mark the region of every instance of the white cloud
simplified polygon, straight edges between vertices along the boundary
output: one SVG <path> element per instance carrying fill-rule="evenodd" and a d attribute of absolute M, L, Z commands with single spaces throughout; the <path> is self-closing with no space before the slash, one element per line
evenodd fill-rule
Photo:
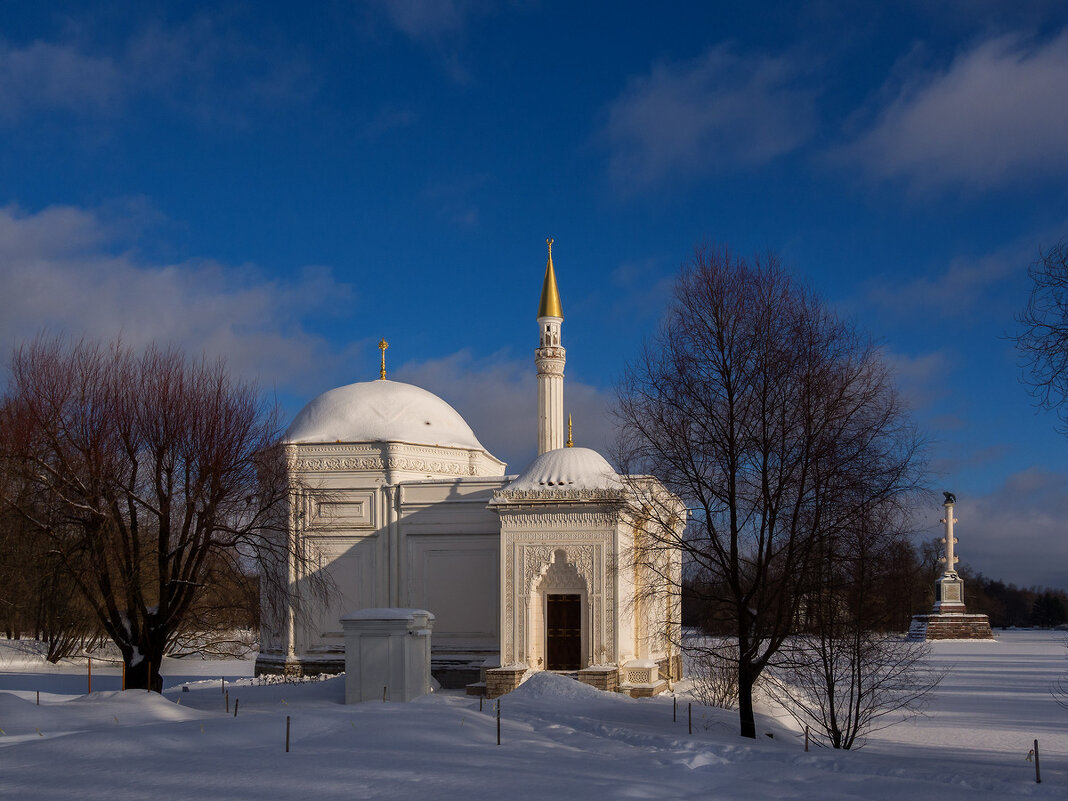
<path fill-rule="evenodd" d="M 465 24 L 467 16 L 475 9 L 475 4 L 467 0 L 433 0 L 429 3 L 425 0 L 379 0 L 379 4 L 392 25 L 412 39 L 435 40 L 462 30 Z"/>
<path fill-rule="evenodd" d="M 383 18 L 387 24 L 425 49 L 435 57 L 453 81 L 460 84 L 470 83 L 473 76 L 463 57 L 466 33 L 473 20 L 478 17 L 492 15 L 517 4 L 490 3 L 485 0 L 375 0 L 367 5 L 371 12 L 371 19 Z"/>
<path fill-rule="evenodd" d="M 869 303 L 899 314 L 912 315 L 917 313 L 928 314 L 934 309 L 941 315 L 967 315 L 973 313 L 976 305 L 990 296 L 994 288 L 1009 278 L 1023 274 L 1028 263 L 1034 258 L 1029 249 L 1015 244 L 994 252 L 976 257 L 954 257 L 940 271 L 924 274 L 914 279 L 903 281 L 880 276 L 865 283 L 865 294 Z"/>
<path fill-rule="evenodd" d="M 608 106 L 604 135 L 611 149 L 609 173 L 621 185 L 650 185 L 670 177 L 686 176 L 690 173 L 737 169 L 761 165 L 800 147 L 813 135 L 816 125 L 813 93 L 796 85 L 797 67 L 786 57 L 742 56 L 726 45 L 718 45 L 693 61 L 655 65 L 649 74 L 632 79 L 624 92 Z"/>
<path fill-rule="evenodd" d="M 860 164 L 870 177 L 881 179 L 903 179 L 919 189 L 952 186 L 982 188 L 1062 175 L 1068 170 L 1068 28 L 1049 41 L 1037 42 L 1014 34 L 989 39 L 958 55 L 945 70 L 928 76 L 912 76 L 877 117 L 873 125 L 840 153 L 846 160 Z"/>
<path fill-rule="evenodd" d="M 225 357 L 233 368 L 266 384 L 292 388 L 308 378 L 320 383 L 342 361 L 325 340 L 308 332 L 301 320 L 306 314 L 325 311 L 326 301 L 350 298 L 351 288 L 335 281 L 326 269 L 307 268 L 293 284 L 267 279 L 251 266 L 230 267 L 207 259 L 173 264 L 145 264 L 130 253 L 137 223 L 111 222 L 99 213 L 71 207 L 51 207 L 31 214 L 10 206 L 0 208 L 0 298 L 4 298 L 0 324 L 0 342 L 5 350 L 43 330 L 104 339 L 121 335 L 130 346 L 140 347 L 153 340 L 179 344 L 193 352 Z"/>
<path fill-rule="evenodd" d="M 172 25 L 149 24 L 109 51 L 101 51 L 80 40 L 53 42 L 38 40 L 21 46 L 0 40 L 0 121 L 14 123 L 33 113 L 52 111 L 98 117 L 116 113 L 139 97 L 152 96 L 203 118 L 238 120 L 250 106 L 303 97 L 311 91 L 308 70 L 292 52 L 260 41 L 250 42 L 224 19 L 202 14 Z"/>
<path fill-rule="evenodd" d="M 950 384 L 947 379 L 953 363 L 945 349 L 912 355 L 900 353 L 885 349 L 882 354 L 885 361 L 893 371 L 895 379 L 895 386 L 912 409 L 922 409 L 950 394 Z"/>
<path fill-rule="evenodd" d="M 518 360 L 499 355 L 477 360 L 469 351 L 464 350 L 439 359 L 404 364 L 394 372 L 398 379 L 423 387 L 445 399 L 463 416 L 484 446 L 497 457 L 507 462 L 509 473 L 519 473 L 537 454 L 537 385 L 533 358 Z M 614 438 L 612 422 L 607 410 L 612 402 L 611 392 L 569 379 L 565 381 L 564 397 L 565 413 L 573 416 L 575 445 L 594 448 L 611 460 L 611 444 Z"/>
<path fill-rule="evenodd" d="M 27 112 L 44 108 L 52 108 L 75 112 L 98 112 L 112 110 L 119 102 L 124 90 L 122 71 L 112 59 L 84 54 L 69 45 L 60 45 L 38 41 L 20 49 L 0 44 L 0 118 L 14 119 Z"/>

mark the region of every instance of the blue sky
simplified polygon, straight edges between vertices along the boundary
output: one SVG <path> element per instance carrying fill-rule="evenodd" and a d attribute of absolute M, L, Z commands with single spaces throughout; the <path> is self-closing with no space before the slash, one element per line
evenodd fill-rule
<path fill-rule="evenodd" d="M 489 449 L 519 471 L 534 454 L 534 321 L 548 236 L 554 237 L 568 360 L 565 398 L 580 444 L 606 448 L 613 382 L 657 324 L 677 273 L 699 243 L 721 243 L 744 255 L 774 250 L 800 278 L 881 342 L 919 423 L 933 438 L 934 487 L 957 492 L 961 559 L 975 568 L 1015 583 L 1068 586 L 1068 444 L 1022 387 L 1010 336 L 1028 292 L 1027 266 L 1068 234 L 1068 9 L 1062 3 L 929 2 L 875 3 L 657 4 L 381 0 L 314 4 L 5 4 L 0 11 L 0 329 L 4 348 L 46 329 L 140 343 L 155 339 L 220 356 L 276 393 L 289 415 L 325 388 L 377 376 L 378 339 L 388 338 L 391 376 L 425 386 L 457 406 Z M 917 510 L 933 537 L 941 508 Z"/>

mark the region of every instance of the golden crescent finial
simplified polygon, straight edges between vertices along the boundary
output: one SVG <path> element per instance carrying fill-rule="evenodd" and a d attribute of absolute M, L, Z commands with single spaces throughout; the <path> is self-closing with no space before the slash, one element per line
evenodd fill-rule
<path fill-rule="evenodd" d="M 572 428 L 572 418 L 570 414 L 568 416 L 568 438 L 566 443 L 566 447 L 573 447 Z"/>
<path fill-rule="evenodd" d="M 555 240 L 547 237 L 546 241 L 548 248 L 548 257 L 546 265 L 546 271 L 539 305 L 538 318 L 545 317 L 555 317 L 563 319 L 563 314 L 557 287 L 552 257 L 552 246 Z"/>
<path fill-rule="evenodd" d="M 386 380 L 385 352 L 389 345 L 383 337 L 378 344 L 381 354 L 380 380 Z"/>

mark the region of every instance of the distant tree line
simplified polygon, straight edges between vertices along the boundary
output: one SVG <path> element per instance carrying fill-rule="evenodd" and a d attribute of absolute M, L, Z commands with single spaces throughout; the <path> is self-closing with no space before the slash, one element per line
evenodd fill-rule
<path fill-rule="evenodd" d="M 992 626 L 997 628 L 1016 627 L 1033 627 L 1050 628 L 1068 623 L 1068 590 L 1036 586 L 1028 588 L 986 577 L 980 572 L 973 572 L 966 566 L 957 570 L 965 580 L 966 603 L 969 612 L 988 615 Z"/>
<path fill-rule="evenodd" d="M 924 553 L 941 552 L 937 539 L 918 547 L 903 537 L 895 543 L 891 557 L 875 567 L 868 589 L 873 628 L 886 632 L 903 632 L 908 629 L 912 615 L 931 611 L 934 600 L 934 583 L 943 567 Z M 1040 587 L 1021 587 L 974 572 L 966 565 L 958 565 L 958 572 L 965 581 L 965 600 L 969 613 L 988 615 L 993 628 L 1024 627 L 1051 628 L 1068 623 L 1068 591 L 1056 588 Z M 723 618 L 711 596 L 708 579 L 688 574 L 682 585 L 682 621 L 684 626 L 712 635 L 725 635 L 730 633 L 722 623 Z"/>

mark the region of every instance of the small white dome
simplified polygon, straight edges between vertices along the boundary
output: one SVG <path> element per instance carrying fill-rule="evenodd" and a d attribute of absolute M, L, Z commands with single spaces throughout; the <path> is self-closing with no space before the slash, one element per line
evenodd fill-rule
<path fill-rule="evenodd" d="M 620 490 L 623 485 L 619 476 L 605 458 L 592 449 L 580 447 L 565 447 L 540 454 L 523 473 L 506 488 L 504 492 L 559 489 L 570 490 Z"/>
<path fill-rule="evenodd" d="M 433 393 L 410 384 L 385 380 L 356 383 L 329 390 L 308 403 L 295 418 L 283 438 L 289 443 L 379 442 L 399 442 L 486 451 L 469 426 L 451 406 Z"/>

